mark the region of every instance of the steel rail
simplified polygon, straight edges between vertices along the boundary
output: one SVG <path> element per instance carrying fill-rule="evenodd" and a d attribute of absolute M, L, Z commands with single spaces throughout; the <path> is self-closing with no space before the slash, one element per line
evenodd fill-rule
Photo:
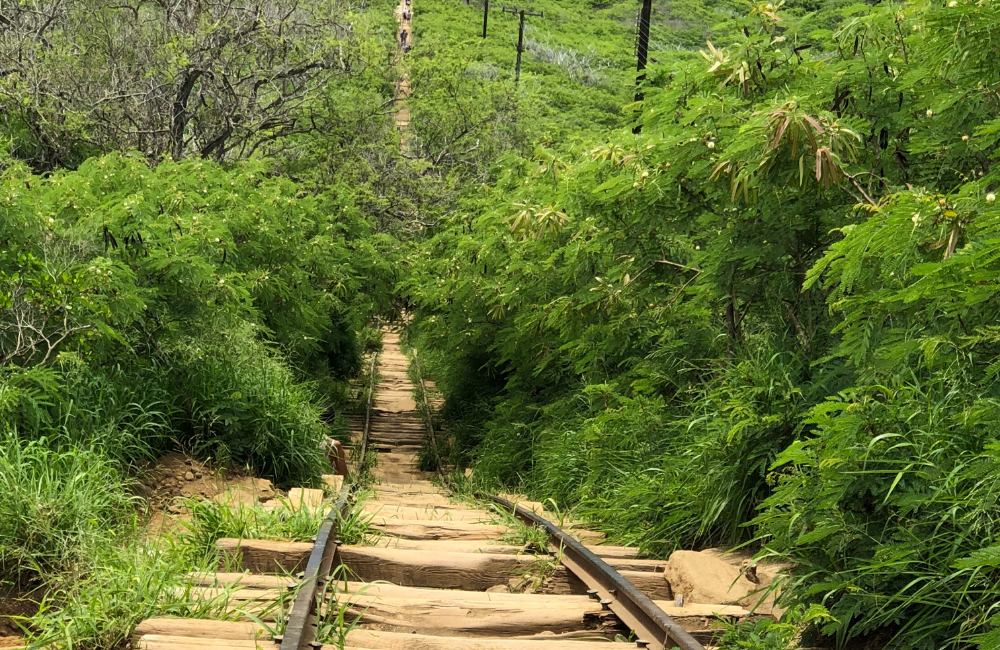
<path fill-rule="evenodd" d="M 379 353 L 376 351 L 373 355 L 369 370 L 370 382 L 366 406 L 366 413 L 362 439 L 361 443 L 357 465 L 357 472 L 359 473 L 363 471 L 367 456 L 369 438 L 369 434 L 371 423 L 371 415 L 375 391 L 375 370 Z"/>
<path fill-rule="evenodd" d="M 314 650 L 322 645 L 316 639 L 322 602 L 333 566 L 340 564 L 339 547 L 342 542 L 337 536 L 340 521 L 348 512 L 350 505 L 349 497 L 353 486 L 346 477 L 329 515 L 325 518 L 317 535 L 304 572 L 301 575 L 283 635 L 274 637 L 274 641 L 280 644 L 280 650 Z M 374 389 L 374 371 L 378 355 L 377 351 L 373 356 L 371 364 L 369 393 L 366 405 L 366 414 L 357 469 L 359 473 L 363 470 L 368 445 Z"/>
<path fill-rule="evenodd" d="M 437 440 L 432 421 L 432 413 L 431 406 L 427 397 L 426 385 L 420 367 L 418 357 L 418 352 L 414 347 L 412 356 L 415 366 L 417 376 L 419 380 L 422 399 L 425 411 L 426 424 L 434 454 L 437 461 L 437 473 L 444 483 L 448 481 L 444 472 L 440 455 L 440 451 L 437 444 Z"/>
<path fill-rule="evenodd" d="M 609 609 L 637 634 L 637 646 L 659 650 L 676 647 L 686 650 L 705 650 L 701 644 L 658 606 L 655 602 L 584 545 L 557 526 L 529 509 L 496 495 L 484 495 L 528 524 L 542 527 L 549 535 L 553 543 L 561 549 L 562 563 L 586 584 L 592 596 L 599 599 L 602 606 Z"/>

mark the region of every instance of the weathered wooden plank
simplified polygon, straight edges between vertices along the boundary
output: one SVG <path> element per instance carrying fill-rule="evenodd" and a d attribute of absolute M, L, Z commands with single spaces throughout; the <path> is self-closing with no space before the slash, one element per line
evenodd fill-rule
<path fill-rule="evenodd" d="M 289 490 L 287 500 L 290 506 L 294 509 L 306 508 L 310 510 L 317 511 L 323 507 L 324 495 L 323 490 L 294 487 Z"/>
<path fill-rule="evenodd" d="M 532 569 L 535 561 L 534 557 L 505 554 L 465 553 L 396 549 L 344 545 L 340 549 L 340 556 L 344 564 L 352 574 L 365 581 L 383 580 L 406 586 L 430 587 L 448 589 L 484 590 L 495 585 L 506 585 L 510 579 Z"/>
<path fill-rule="evenodd" d="M 269 638 L 256 641 L 250 640 L 237 640 L 221 638 L 191 637 L 154 634 L 147 634 L 138 638 L 135 647 L 144 650 L 156 650 L 160 648 L 198 648 L 202 650 L 212 649 L 225 650 L 274 650 L 274 642 Z"/>
<path fill-rule="evenodd" d="M 189 584 L 206 587 L 220 587 L 237 585 L 246 588 L 269 589 L 284 589 L 297 582 L 293 578 L 271 574 L 254 574 L 230 572 L 188 573 L 187 580 Z"/>
<path fill-rule="evenodd" d="M 643 571 L 648 572 L 663 573 L 666 566 L 666 560 L 661 560 L 622 558 L 608 557 L 603 560 L 618 571 Z"/>
<path fill-rule="evenodd" d="M 388 535 L 410 539 L 436 540 L 440 539 L 463 540 L 484 540 L 496 538 L 508 532 L 508 528 L 502 525 L 471 522 L 441 521 L 429 521 L 398 519 L 389 519 L 382 522 L 377 522 L 373 527 Z"/>
<path fill-rule="evenodd" d="M 350 581 L 346 583 L 339 583 L 339 590 L 343 593 L 357 594 L 366 596 L 408 599 L 435 598 L 483 602 L 507 602 L 536 603 L 543 607 L 547 603 L 572 603 L 587 596 L 573 595 L 522 594 L 502 592 L 480 592 L 400 586 L 386 583 L 367 583 Z M 729 618 L 742 618 L 748 616 L 749 612 L 740 606 L 715 604 L 689 604 L 679 607 L 672 600 L 666 601 L 655 600 L 656 604 L 672 617 L 682 618 L 723 616 Z"/>
<path fill-rule="evenodd" d="M 525 638 L 483 638 L 448 636 L 448 637 L 380 631 L 356 628 L 347 633 L 347 642 L 354 647 L 375 650 L 594 650 L 595 646 L 594 641 L 582 640 L 558 640 L 545 635 Z M 324 645 L 322 650 L 336 650 L 336 646 Z M 595 640 L 607 641 L 607 639 L 595 637 Z"/>
<path fill-rule="evenodd" d="M 642 556 L 638 548 L 624 546 L 597 544 L 586 544 L 586 547 L 600 557 L 605 558 L 637 558 Z"/>
<path fill-rule="evenodd" d="M 241 641 L 252 641 L 258 639 L 270 640 L 272 634 L 265 627 L 256 622 L 236 621 L 220 621 L 204 619 L 186 618 L 155 617 L 143 621 L 135 629 L 133 634 L 136 639 L 145 635 L 163 635 L 179 637 L 232 640 Z"/>
<path fill-rule="evenodd" d="M 499 544 L 494 543 L 490 540 L 413 540 L 395 537 L 383 536 L 375 541 L 375 546 L 386 548 L 393 548 L 409 550 L 427 550 L 448 552 L 507 554 L 521 554 L 529 556 L 534 554 L 526 552 L 523 546 Z"/>
<path fill-rule="evenodd" d="M 243 540 L 232 538 L 223 538 L 216 541 L 216 547 L 222 551 L 224 556 L 220 561 L 220 568 L 224 569 L 231 566 L 255 573 L 296 573 L 304 568 L 313 547 L 312 543 L 298 542 L 286 542 L 263 540 Z"/>
<path fill-rule="evenodd" d="M 670 585 L 666 578 L 664 573 L 657 573 L 646 571 L 641 571 L 619 570 L 621 575 L 651 598 L 655 600 L 665 600 L 672 599 L 674 596 Z"/>
<path fill-rule="evenodd" d="M 440 635 L 481 636 L 506 636 L 532 634 L 544 632 L 561 633 L 588 629 L 587 615 L 600 610 L 600 605 L 586 596 L 544 596 L 507 594 L 510 598 L 486 600 L 465 598 L 466 592 L 447 591 L 448 597 L 430 593 L 425 589 L 416 597 L 393 597 L 363 592 L 338 594 L 338 603 L 346 606 L 351 614 L 361 618 L 362 624 L 379 624 L 379 629 L 394 629 L 402 631 Z"/>
<path fill-rule="evenodd" d="M 363 511 L 372 516 L 371 523 L 382 523 L 391 519 L 396 519 L 420 521 L 432 520 L 437 521 L 464 521 L 478 523 L 494 523 L 499 517 L 495 514 L 484 510 L 462 509 L 437 509 L 432 506 L 426 507 L 390 506 L 373 504 L 365 502 L 363 506 Z"/>

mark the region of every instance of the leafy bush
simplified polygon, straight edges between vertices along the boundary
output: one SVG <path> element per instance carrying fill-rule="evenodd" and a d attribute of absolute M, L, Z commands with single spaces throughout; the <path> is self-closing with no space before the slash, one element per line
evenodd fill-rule
<path fill-rule="evenodd" d="M 357 370 L 361 351 L 347 332 L 359 327 L 378 298 L 356 295 L 363 275 L 375 290 L 388 263 L 382 254 L 357 241 L 367 237 L 367 228 L 338 197 L 305 195 L 291 182 L 271 174 L 268 163 L 249 164 L 230 170 L 208 162 L 164 163 L 151 170 L 137 156 L 115 155 L 88 161 L 77 170 L 39 178 L 13 164 L 0 179 L 7 194 L 0 236 L 16 244 L 0 261 L 0 294 L 11 309 L 0 320 L 0 339 L 4 344 L 4 424 L 26 435 L 106 446 L 108 453 L 125 462 L 146 457 L 175 442 L 238 465 L 247 465 L 281 482 L 314 480 L 324 462 L 318 446 L 324 432 L 322 400 L 303 380 L 322 375 L 330 392 Z"/>
<path fill-rule="evenodd" d="M 995 484 L 989 476 L 997 442 L 997 213 L 998 98 L 984 90 L 1000 79 L 1000 67 L 986 46 L 1000 19 L 994 5 L 963 1 L 904 5 L 753 4 L 744 16 L 721 4 L 700 9 L 725 15 L 698 58 L 681 51 L 651 68 L 634 126 L 546 148 L 504 158 L 496 181 L 442 219 L 410 257 L 415 272 L 403 285 L 418 307 L 411 329 L 418 347 L 435 349 L 429 371 L 449 401 L 445 411 L 456 437 L 455 459 L 476 465 L 476 478 L 576 507 L 619 538 L 665 553 L 676 547 L 745 542 L 791 563 L 783 597 L 786 605 L 825 605 L 834 616 L 819 627 L 839 643 L 866 642 L 901 648 L 995 646 Z"/>
<path fill-rule="evenodd" d="M 264 476 L 280 477 L 285 482 L 301 486 L 314 483 L 329 464 L 321 448 L 325 431 L 319 397 L 308 386 L 296 381 L 291 371 L 256 338 L 254 328 L 245 323 L 228 323 L 224 320 L 208 330 L 215 334 L 185 340 L 167 353 L 174 390 L 185 409 L 183 417 L 177 420 L 178 439 L 201 455 L 216 458 L 225 465 L 250 467 Z"/>
<path fill-rule="evenodd" d="M 95 550 L 84 559 L 74 572 L 49 576 L 39 612 L 22 623 L 32 632 L 31 645 L 58 648 L 82 648 L 94 650 L 119 646 L 128 641 L 135 626 L 145 619 L 158 616 L 170 616 L 227 620 L 241 615 L 239 610 L 231 607 L 229 590 L 224 589 L 216 596 L 208 598 L 193 594 L 186 575 L 191 571 L 212 571 L 218 567 L 215 555 L 198 558 L 194 563 L 188 548 L 170 539 L 142 540 L 135 535 L 139 531 L 126 529 L 118 529 L 123 536 L 114 543 Z"/>
<path fill-rule="evenodd" d="M 996 562 L 992 548 L 999 543 L 996 513 L 998 450 L 992 440 L 1000 412 L 993 401 L 937 383 L 927 385 L 903 381 L 898 384 L 851 390 L 814 408 L 809 421 L 816 426 L 815 436 L 792 444 L 775 462 L 780 482 L 757 521 L 767 541 L 764 552 L 796 562 L 795 576 L 786 583 L 787 597 L 803 600 L 821 596 L 838 622 L 824 628 L 842 639 L 885 628 L 906 647 L 941 647 L 946 636 L 948 646 L 958 647 L 969 642 L 972 631 L 981 629 L 993 613 L 997 595 L 988 576 Z"/>

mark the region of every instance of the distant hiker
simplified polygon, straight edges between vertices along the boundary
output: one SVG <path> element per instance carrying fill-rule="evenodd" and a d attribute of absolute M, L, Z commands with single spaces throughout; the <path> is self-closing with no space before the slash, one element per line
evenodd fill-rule
<path fill-rule="evenodd" d="M 400 41 L 401 45 L 405 50 L 408 34 L 407 30 L 405 30 L 405 29 L 400 32 Z"/>
<path fill-rule="evenodd" d="M 405 4 L 406 4 L 407 7 L 411 6 L 411 0 L 406 0 Z"/>
<path fill-rule="evenodd" d="M 410 21 L 412 16 L 412 15 L 409 9 L 405 9 L 403 13 L 403 19 L 406 21 Z"/>

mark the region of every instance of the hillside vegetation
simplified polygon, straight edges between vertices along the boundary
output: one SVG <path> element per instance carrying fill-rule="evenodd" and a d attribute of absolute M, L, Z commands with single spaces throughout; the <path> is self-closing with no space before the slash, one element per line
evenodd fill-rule
<path fill-rule="evenodd" d="M 993 0 L 864 4 L 830 0 L 743 4 L 727 0 L 654 2 L 649 70 L 637 102 L 633 52 L 638 1 L 533 0 L 527 20 L 522 78 L 514 83 L 517 18 L 492 5 L 488 39 L 482 39 L 482 6 L 460 0 L 414 0 L 414 49 L 398 52 L 392 0 L 310 0 L 138 2 L 32 0 L 0 6 L 0 483 L 0 600 L 30 593 L 42 606 L 20 622 L 39 647 L 118 648 L 143 616 L 191 611 L 174 588 L 185 571 L 212 565 L 211 541 L 219 526 L 164 540 L 144 538 L 145 503 L 136 484 L 146 463 L 177 449 L 285 485 L 312 485 L 328 467 L 319 442 L 342 431 L 342 413 L 365 347 L 377 345 L 371 323 L 409 311 L 408 339 L 446 397 L 444 463 L 475 469 L 475 482 L 553 500 L 621 540 L 663 556 L 675 549 L 742 545 L 791 567 L 781 586 L 788 626 L 749 625 L 726 636 L 732 648 L 787 648 L 799 631 L 816 647 L 1000 648 L 998 482 L 1000 448 L 997 171 L 1000 10 Z M 411 128 L 396 131 L 394 93 L 405 77 Z"/>
<path fill-rule="evenodd" d="M 496 182 L 442 221 L 411 257 L 415 274 L 404 283 L 418 309 L 415 327 L 424 348 L 431 348 L 453 435 L 452 462 L 474 464 L 478 478 L 574 506 L 620 539 L 663 553 L 679 548 L 747 543 L 794 566 L 782 589 L 786 603 L 825 604 L 834 618 L 822 630 L 842 642 L 860 638 L 897 648 L 993 646 L 990 620 L 997 602 L 995 476 L 997 458 L 996 227 L 997 68 L 991 35 L 1000 16 L 992 2 L 857 6 L 838 8 L 837 21 L 761 2 L 728 24 L 728 45 L 707 44 L 693 57 L 684 52 L 654 68 L 638 120 L 642 133 L 614 128 L 578 143 L 505 159 Z"/>

